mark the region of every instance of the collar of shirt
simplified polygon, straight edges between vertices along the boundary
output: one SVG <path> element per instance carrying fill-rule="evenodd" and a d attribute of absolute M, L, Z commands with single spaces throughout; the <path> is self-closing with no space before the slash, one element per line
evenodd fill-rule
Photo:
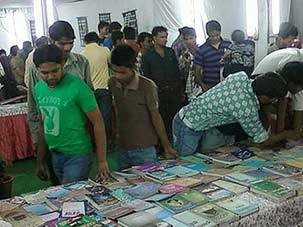
<path fill-rule="evenodd" d="M 221 47 L 223 43 L 227 42 L 229 42 L 222 39 L 224 38 L 220 37 L 220 43 L 218 49 L 220 49 L 220 47 Z M 210 43 L 210 39 L 208 38 L 207 38 L 206 42 L 209 46 L 213 47 L 214 46 Z"/>
<path fill-rule="evenodd" d="M 135 75 L 133 79 L 129 84 L 124 87 L 123 86 L 119 81 L 116 81 L 116 87 L 120 88 L 120 89 L 124 88 L 126 90 L 124 91 L 131 90 L 137 90 L 139 86 L 139 73 L 137 72 L 135 72 Z"/>
<path fill-rule="evenodd" d="M 94 42 L 95 43 L 90 43 L 85 45 L 85 49 L 99 47 L 99 45 L 98 44 Z"/>
<path fill-rule="evenodd" d="M 76 65 L 78 62 L 77 58 L 72 54 L 74 53 L 70 53 L 68 56 L 68 57 L 64 66 L 64 70 L 65 69 L 73 65 Z"/>

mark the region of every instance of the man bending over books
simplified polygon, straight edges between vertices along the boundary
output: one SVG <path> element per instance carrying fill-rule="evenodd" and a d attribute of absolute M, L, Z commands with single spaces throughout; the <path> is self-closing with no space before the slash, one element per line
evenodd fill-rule
<path fill-rule="evenodd" d="M 256 144 L 269 145 L 276 143 L 287 138 L 294 138 L 293 131 L 285 131 L 279 134 L 273 135 L 269 135 L 262 125 L 259 116 L 260 105 L 265 105 L 273 103 L 277 99 L 285 96 L 287 92 L 287 85 L 285 80 L 277 74 L 271 72 L 260 76 L 253 80 L 249 79 L 247 75 L 243 72 L 232 74 L 223 81 L 211 89 L 196 98 L 188 105 L 182 108 L 174 118 L 173 123 L 173 132 L 175 148 L 179 155 L 189 155 L 201 150 L 199 145 L 205 142 L 210 143 L 212 141 L 204 141 L 208 132 L 222 126 L 234 125 L 234 123 L 239 124 L 244 131 Z"/>
<path fill-rule="evenodd" d="M 98 174 L 102 177 L 106 177 L 108 173 L 108 168 L 106 160 L 106 145 L 104 124 L 102 116 L 98 108 L 94 94 L 88 86 L 83 81 L 72 74 L 64 72 L 63 68 L 64 64 L 63 52 L 56 45 L 47 45 L 38 49 L 34 53 L 33 60 L 35 65 L 40 72 L 42 79 L 36 85 L 34 89 L 34 95 L 40 115 L 41 123 L 39 127 L 38 152 L 38 175 L 45 175 L 44 163 L 44 159 L 48 148 L 52 156 L 52 165 L 55 173 L 58 179 L 61 184 L 87 179 L 89 174 L 92 158 L 92 143 L 86 123 L 88 119 L 93 128 L 95 141 L 98 167 Z"/>
<path fill-rule="evenodd" d="M 137 54 L 132 48 L 127 45 L 119 45 L 112 51 L 111 60 L 113 75 L 109 81 L 109 87 L 112 92 L 114 99 L 114 105 L 117 115 L 118 142 L 116 152 L 118 152 L 118 162 L 120 168 L 125 168 L 134 165 L 157 161 L 155 145 L 160 141 L 164 149 L 164 157 L 170 159 L 175 158 L 176 152 L 172 148 L 169 142 L 163 121 L 159 111 L 159 104 L 157 87 L 153 81 L 140 75 L 136 68 L 136 60 Z"/>

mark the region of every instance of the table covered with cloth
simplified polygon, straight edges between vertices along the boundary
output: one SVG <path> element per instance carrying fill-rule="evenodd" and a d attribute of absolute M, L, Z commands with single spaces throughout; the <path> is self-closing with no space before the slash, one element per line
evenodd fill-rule
<path fill-rule="evenodd" d="M 27 113 L 28 109 L 27 107 L 27 103 L 17 103 L 19 104 L 0 105 L 0 155 L 3 161 L 13 161 L 17 159 L 23 159 L 34 155 L 34 151 L 31 136 L 30 130 L 27 123 Z"/>

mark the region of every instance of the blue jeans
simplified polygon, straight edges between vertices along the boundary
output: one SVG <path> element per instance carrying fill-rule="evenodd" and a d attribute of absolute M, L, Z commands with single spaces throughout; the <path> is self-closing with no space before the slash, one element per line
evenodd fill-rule
<path fill-rule="evenodd" d="M 159 159 L 157 159 L 157 154 L 155 146 L 153 146 L 145 148 L 130 150 L 126 150 L 122 148 L 119 146 L 117 146 L 116 149 L 119 169 L 123 169 L 128 168 L 135 165 L 139 165 L 141 164 L 155 162 Z"/>
<path fill-rule="evenodd" d="M 110 118 L 112 103 L 112 95 L 110 90 L 106 89 L 98 89 L 95 91 L 95 95 L 98 106 L 103 117 L 106 133 L 106 137 L 109 138 L 110 122 Z"/>
<path fill-rule="evenodd" d="M 67 155 L 59 152 L 53 151 L 51 152 L 52 156 L 52 163 L 55 175 L 56 175 L 60 183 L 60 184 L 64 184 L 77 181 L 83 180 L 87 180 L 89 175 L 92 159 L 92 155 L 91 153 L 83 155 Z"/>
<path fill-rule="evenodd" d="M 173 121 L 173 131 L 174 147 L 179 155 L 183 156 L 190 155 L 196 152 L 203 150 L 215 148 L 222 145 L 231 144 L 235 141 L 233 136 L 224 136 L 220 131 L 215 128 L 213 128 L 203 131 L 196 131 L 186 126 L 177 113 Z"/>

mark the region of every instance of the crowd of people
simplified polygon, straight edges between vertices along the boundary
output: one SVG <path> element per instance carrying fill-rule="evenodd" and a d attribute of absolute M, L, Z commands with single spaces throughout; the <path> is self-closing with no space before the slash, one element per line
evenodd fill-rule
<path fill-rule="evenodd" d="M 87 178 L 95 152 L 99 178 L 106 178 L 109 173 L 106 157 L 107 151 L 116 152 L 117 162 L 120 168 L 158 160 L 159 155 L 168 159 L 173 159 L 180 155 L 188 155 L 206 150 L 218 145 L 231 144 L 244 140 L 250 140 L 254 145 L 265 147 L 286 139 L 299 139 L 302 122 L 303 98 L 303 62 L 297 39 L 298 31 L 291 23 L 282 23 L 276 42 L 269 46 L 269 54 L 255 67 L 255 41 L 246 38 L 244 31 L 236 30 L 231 34 L 231 42 L 221 38 L 221 26 L 218 21 L 212 20 L 206 23 L 207 40 L 199 47 L 196 42 L 197 35 L 194 28 L 184 27 L 179 29 L 179 35 L 171 47 L 167 47 L 168 33 L 164 26 L 155 26 L 150 33 L 144 31 L 138 35 L 135 29 L 116 22 L 109 23 L 101 21 L 98 26 L 98 33 L 90 32 L 84 36 L 85 47 L 80 55 L 72 52 L 75 36 L 73 27 L 67 21 L 57 21 L 49 27 L 49 37 L 41 37 L 35 41 L 35 48 L 31 47 L 30 42 L 25 42 L 21 51 L 14 45 L 8 57 L 1 49 L 2 80 L 11 81 L 15 84 L 27 86 L 28 104 L 28 120 L 37 154 L 37 174 L 42 180 L 47 178 L 46 165 L 49 169 L 49 174 L 54 184 L 60 184 Z M 275 115 L 277 120 L 273 121 Z"/>

